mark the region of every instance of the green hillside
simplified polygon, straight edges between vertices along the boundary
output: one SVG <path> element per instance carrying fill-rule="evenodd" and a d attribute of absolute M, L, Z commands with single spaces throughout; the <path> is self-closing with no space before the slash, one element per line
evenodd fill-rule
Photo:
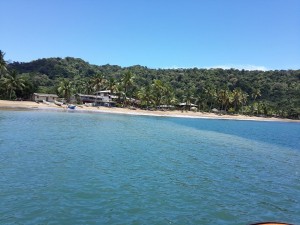
<path fill-rule="evenodd" d="M 229 113 L 260 114 L 269 116 L 274 115 L 298 119 L 300 115 L 300 70 L 250 71 L 231 69 L 200 69 L 196 68 L 186 69 L 152 69 L 138 65 L 126 68 L 114 65 L 92 65 L 79 58 L 65 57 L 67 58 L 54 58 L 40 59 L 26 63 L 15 62 L 5 65 L 8 72 L 1 72 L 0 94 L 2 99 L 30 98 L 30 95 L 34 92 L 57 93 L 62 97 L 66 94 L 58 91 L 58 86 L 68 83 L 70 87 L 70 94 L 79 93 L 91 94 L 95 91 L 102 89 L 111 89 L 120 95 L 119 101 L 127 101 L 124 96 L 141 100 L 139 107 L 156 107 L 163 104 L 175 105 L 181 102 L 196 104 L 200 111 L 210 111 L 214 108 L 225 111 Z M 8 76 L 15 76 L 15 79 L 19 78 L 25 85 L 17 86 L 10 92 L 7 88 Z M 120 102 L 120 105 L 128 105 L 129 103 Z"/>

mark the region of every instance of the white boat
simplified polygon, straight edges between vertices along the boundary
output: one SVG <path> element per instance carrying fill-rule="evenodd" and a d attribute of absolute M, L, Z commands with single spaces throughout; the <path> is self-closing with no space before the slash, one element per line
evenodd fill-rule
<path fill-rule="evenodd" d="M 55 104 L 59 106 L 62 106 L 63 104 L 63 102 L 55 101 L 54 102 Z"/>
<path fill-rule="evenodd" d="M 49 105 L 50 105 L 50 102 L 49 102 L 45 100 L 43 100 L 43 103 Z"/>

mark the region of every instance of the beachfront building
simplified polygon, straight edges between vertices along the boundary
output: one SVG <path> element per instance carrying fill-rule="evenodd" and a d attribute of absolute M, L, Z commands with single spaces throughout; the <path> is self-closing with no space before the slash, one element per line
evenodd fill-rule
<path fill-rule="evenodd" d="M 167 110 L 171 110 L 172 108 L 172 110 L 176 107 L 172 105 L 160 105 L 156 107 L 158 108 L 156 109 Z"/>
<path fill-rule="evenodd" d="M 103 91 L 99 91 L 95 93 L 96 96 L 100 96 L 102 99 L 102 101 L 107 102 L 113 101 L 117 99 L 118 97 L 112 94 L 110 90 L 105 90 Z"/>
<path fill-rule="evenodd" d="M 75 96 L 77 100 L 78 101 L 83 103 L 84 104 L 89 103 L 93 103 L 101 101 L 101 100 L 100 96 L 93 95 L 79 94 L 79 93 L 75 95 Z"/>
<path fill-rule="evenodd" d="M 58 98 L 59 97 L 55 94 L 51 94 L 39 93 L 34 93 L 32 97 L 32 100 L 36 102 L 44 102 L 42 101 L 52 102 L 56 101 Z"/>
<path fill-rule="evenodd" d="M 84 104 L 89 103 L 93 105 L 94 106 L 104 106 L 111 107 L 115 106 L 116 102 L 114 101 L 119 97 L 112 95 L 110 90 L 106 90 L 104 91 L 99 91 L 94 94 L 94 95 L 76 94 L 77 99 Z"/>

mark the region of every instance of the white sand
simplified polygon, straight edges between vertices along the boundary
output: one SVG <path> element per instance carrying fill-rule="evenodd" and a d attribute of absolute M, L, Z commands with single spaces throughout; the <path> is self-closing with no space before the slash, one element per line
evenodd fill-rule
<path fill-rule="evenodd" d="M 114 107 L 110 108 L 106 107 L 89 107 L 80 105 L 76 107 L 75 111 L 86 112 L 91 112 L 96 113 L 94 112 L 105 113 L 112 113 L 134 115 L 161 116 L 173 117 L 192 118 L 218 119 L 241 120 L 267 121 L 271 121 L 294 122 L 300 122 L 299 120 L 282 119 L 276 118 L 253 117 L 242 115 L 219 115 L 212 113 L 207 113 L 187 111 L 180 111 L 176 110 L 172 111 L 151 111 L 138 109 L 134 110 L 126 108 L 120 108 Z M 48 110 L 67 110 L 65 106 L 58 106 L 53 103 L 51 103 L 48 105 L 44 103 L 38 103 L 30 101 L 10 101 L 0 100 L 0 110 L 9 109 L 25 109 Z"/>

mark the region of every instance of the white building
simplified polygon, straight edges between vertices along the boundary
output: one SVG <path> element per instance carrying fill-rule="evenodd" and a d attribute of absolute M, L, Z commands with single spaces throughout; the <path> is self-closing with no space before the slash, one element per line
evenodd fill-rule
<path fill-rule="evenodd" d="M 58 96 L 54 94 L 37 93 L 36 93 L 34 93 L 32 97 L 32 100 L 38 102 L 42 102 L 44 100 L 48 102 L 53 102 L 57 100 L 58 98 Z"/>
<path fill-rule="evenodd" d="M 107 106 L 112 107 L 110 106 L 115 106 L 115 99 L 119 97 L 112 95 L 110 90 L 106 90 L 104 91 L 99 91 L 94 94 L 96 95 L 92 95 L 78 94 L 76 95 L 83 104 L 88 103 L 93 103 L 94 106 Z"/>

